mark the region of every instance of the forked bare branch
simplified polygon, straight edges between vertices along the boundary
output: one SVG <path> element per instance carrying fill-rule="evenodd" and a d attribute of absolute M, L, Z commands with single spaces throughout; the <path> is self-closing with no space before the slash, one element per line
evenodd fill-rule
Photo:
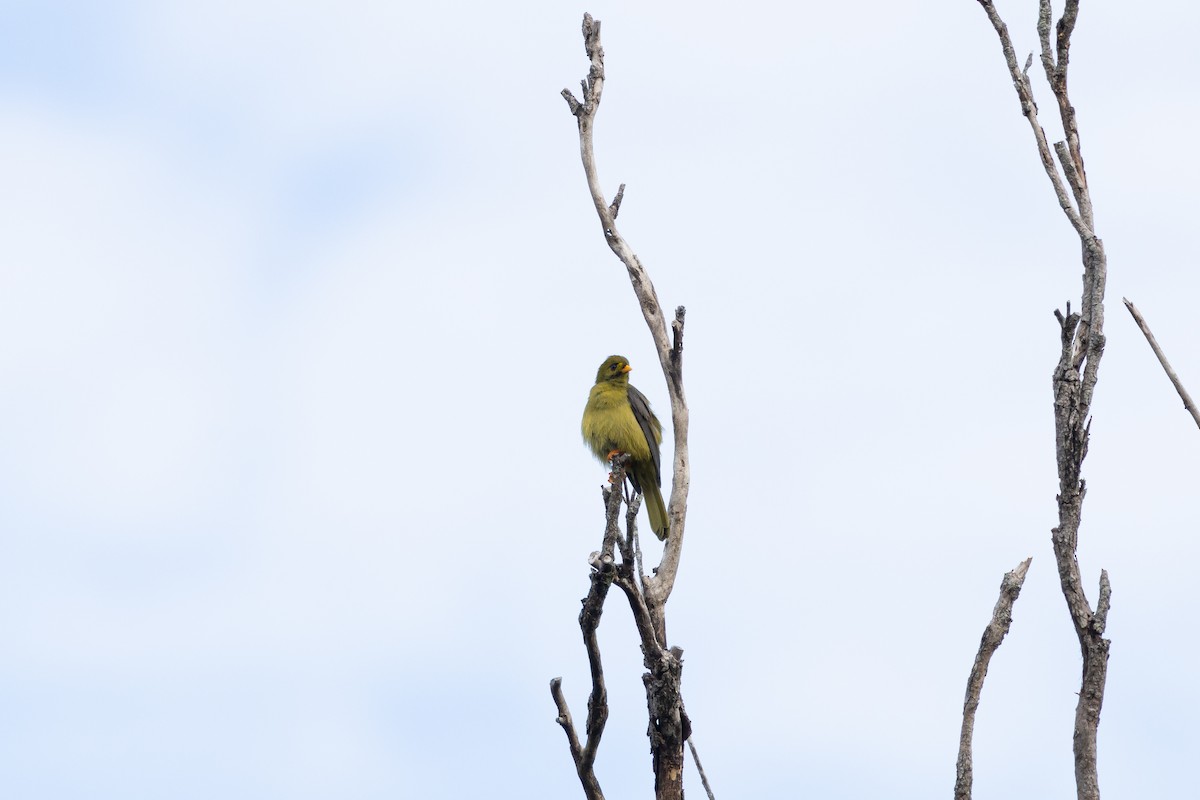
<path fill-rule="evenodd" d="M 621 541 L 620 518 L 623 485 L 629 462 L 629 456 L 620 455 L 613 460 L 612 482 L 603 489 L 606 513 L 606 523 L 601 550 L 591 554 L 589 561 L 591 567 L 589 592 L 582 602 L 579 623 L 588 657 L 592 688 L 588 701 L 588 714 L 585 727 L 586 740 L 581 746 L 569 709 L 561 689 L 562 677 L 551 679 L 551 693 L 559 713 L 556 721 L 563 728 L 568 740 L 569 749 L 586 796 L 590 800 L 603 800 L 603 794 L 594 771 L 595 759 L 608 717 L 607 693 L 597 632 L 609 588 L 617 575 L 615 551 Z"/>
<path fill-rule="evenodd" d="M 585 13 L 582 27 L 585 49 L 590 65 L 588 76 L 581 82 L 583 98 L 578 100 L 567 88 L 561 92 L 578 124 L 581 158 L 589 191 L 607 243 L 626 268 L 634 291 L 655 345 L 668 389 L 672 413 L 674 450 L 671 493 L 668 508 L 670 532 L 659 566 L 646 581 L 647 600 L 661 637 L 665 641 L 665 606 L 674 586 L 684 539 L 690 472 L 687 441 L 689 417 L 683 383 L 682 342 L 684 311 L 682 306 L 677 308 L 672 326 L 675 340 L 668 336 L 667 323 L 650 276 L 631 247 L 617 229 L 616 218 L 625 192 L 623 183 L 611 205 L 606 200 L 596 166 L 593 143 L 595 118 L 601 102 L 605 80 L 604 54 L 600 39 L 601 23 Z"/>
<path fill-rule="evenodd" d="M 683 796 L 682 774 L 684 744 L 690 736 L 690 724 L 680 696 L 682 650 L 667 645 L 665 609 L 676 579 L 684 537 L 690 476 L 688 449 L 688 409 L 683 386 L 683 347 L 684 307 L 677 307 L 669 336 L 667 323 L 649 274 L 617 228 L 616 221 L 626 189 L 622 183 L 611 203 L 606 200 L 597 171 L 593 146 L 594 124 L 603 94 L 605 71 L 600 22 L 584 14 L 582 32 L 590 71 L 581 83 L 582 99 L 565 89 L 561 92 L 578 124 L 581 157 L 588 187 L 606 242 L 625 266 L 656 348 L 669 393 L 672 415 L 674 450 L 671 493 L 668 508 L 669 532 L 660 563 L 653 576 L 643 575 L 636 533 L 636 497 L 629 509 L 626 538 L 613 540 L 622 556 L 609 579 L 621 588 L 630 603 L 648 672 L 644 676 L 649 714 L 649 734 L 657 800 L 678 800 Z M 585 759 L 589 746 L 583 745 L 576 763 L 591 768 Z M 613 524 L 615 510 L 608 506 L 609 526 Z"/>
<path fill-rule="evenodd" d="M 1070 45 L 1079 10 L 1078 0 L 1068 0 L 1062 17 L 1058 20 L 1053 50 L 1050 37 L 1052 11 L 1049 0 L 1039 0 L 1038 31 L 1043 69 L 1059 109 L 1066 140 L 1054 145 L 1061 174 L 1038 119 L 1028 75 L 1018 69 L 1009 31 L 990 0 L 978 0 L 998 35 L 1011 78 L 1034 135 L 1039 156 L 1059 203 L 1081 241 L 1084 271 L 1080 312 L 1054 312 L 1059 322 L 1062 349 L 1053 377 L 1057 468 L 1059 473 L 1058 524 L 1051 533 L 1061 586 L 1083 654 L 1083 673 L 1073 736 L 1077 793 L 1080 800 L 1099 800 L 1096 742 L 1110 643 L 1103 635 L 1111 592 L 1106 573 L 1102 571 L 1099 603 L 1094 613 L 1084 593 L 1076 553 L 1085 485 L 1080 472 L 1087 453 L 1090 433 L 1090 410 L 1105 342 L 1103 331 L 1107 265 L 1103 242 L 1095 235 L 1093 211 L 1080 145 L 1077 118 L 1067 90 Z"/>

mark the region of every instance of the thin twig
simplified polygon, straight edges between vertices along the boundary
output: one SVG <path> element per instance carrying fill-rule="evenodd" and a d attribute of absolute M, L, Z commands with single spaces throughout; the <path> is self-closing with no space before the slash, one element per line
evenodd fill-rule
<path fill-rule="evenodd" d="M 626 536 L 624 544 L 621 550 L 623 560 L 634 565 L 634 578 L 638 586 L 638 590 L 644 597 L 645 591 L 645 578 L 637 524 L 637 516 L 641 506 L 642 495 L 635 493 L 631 501 L 627 501 L 626 522 Z"/>
<path fill-rule="evenodd" d="M 597 632 L 608 590 L 618 572 L 614 552 L 621 543 L 620 530 L 621 489 L 630 460 L 627 455 L 620 455 L 613 459 L 611 481 L 603 490 L 606 512 L 606 524 L 601 550 L 591 554 L 588 561 L 591 567 L 589 592 L 582 602 L 579 622 L 589 662 L 592 686 L 588 701 L 588 713 L 585 727 L 586 741 L 581 745 L 567 704 L 561 690 L 561 677 L 551 680 L 551 693 L 559 713 L 556 720 L 566 733 L 570 752 L 586 796 L 590 800 L 603 800 L 603 795 L 594 771 L 595 759 L 609 713 L 602 661 Z"/>
<path fill-rule="evenodd" d="M 694 742 L 694 737 L 689 737 L 687 741 L 694 763 L 695 763 L 708 798 L 708 800 L 716 800 L 709 783 L 705 772 L 698 755 Z"/>
<path fill-rule="evenodd" d="M 978 0 L 988 16 L 1000 39 L 1006 62 L 1021 104 L 1022 113 L 1028 120 L 1036 140 L 1039 154 L 1044 168 L 1051 181 L 1060 206 L 1077 232 L 1082 236 L 1091 234 L 1088 229 L 1074 205 L 1056 165 L 1045 132 L 1038 119 L 1038 109 L 1033 97 L 1032 88 L 1027 77 L 1018 66 L 1014 48 L 1006 25 L 990 0 Z"/>
<path fill-rule="evenodd" d="M 1124 304 L 1143 333 L 1152 349 L 1183 402 L 1185 408 L 1191 415 L 1199 427 L 1200 425 L 1200 412 L 1171 366 L 1142 315 L 1136 307 L 1130 300 L 1123 298 Z"/>
<path fill-rule="evenodd" d="M 970 800 L 973 780 L 972 751 L 972 741 L 975 718 L 984 681 L 991 658 L 1002 642 L 1011 627 L 1013 606 L 1018 597 L 1026 577 L 1032 558 L 1022 561 L 1013 571 L 1005 574 L 1001 584 L 999 597 L 994 609 L 991 621 L 985 628 L 972 670 L 969 675 L 964 706 L 955 790 L 955 800 Z"/>
<path fill-rule="evenodd" d="M 633 500 L 628 503 L 626 513 L 626 538 L 616 540 L 620 548 L 621 562 L 617 564 L 613 580 L 627 596 L 642 644 L 642 648 L 645 653 L 656 653 L 662 649 L 663 643 L 657 638 L 653 618 L 648 607 L 639 578 L 634 547 L 637 540 L 637 515 L 640 508 L 640 495 L 635 494 Z"/>
<path fill-rule="evenodd" d="M 654 620 L 649 608 L 636 571 L 636 561 L 633 550 L 633 542 L 636 536 L 636 500 L 627 515 L 627 527 L 631 534 L 619 542 L 622 559 L 616 568 L 613 580 L 626 594 L 640 639 L 643 652 L 648 655 L 656 654 L 663 649 L 664 644 L 657 636 Z"/>
<path fill-rule="evenodd" d="M 587 800 L 605 800 L 592 768 L 582 769 L 582 750 L 575 729 L 570 711 L 562 692 L 561 686 L 562 680 L 560 676 L 551 680 L 550 687 L 552 696 L 558 711 L 556 721 L 563 729 L 567 737 L 570 751 Z"/>
<path fill-rule="evenodd" d="M 569 748 L 573 759 L 577 766 L 580 760 L 581 748 L 569 708 L 563 695 L 561 687 L 562 677 L 554 677 L 550 683 L 551 693 L 559 713 L 556 722 L 563 728 L 568 740 Z"/>

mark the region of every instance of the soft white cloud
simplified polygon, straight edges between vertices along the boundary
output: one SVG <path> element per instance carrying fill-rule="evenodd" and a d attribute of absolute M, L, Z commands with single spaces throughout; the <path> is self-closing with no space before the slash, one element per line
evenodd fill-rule
<path fill-rule="evenodd" d="M 545 685 L 558 674 L 581 718 L 589 679 L 575 618 L 599 524 L 601 468 L 579 444 L 578 416 L 597 362 L 614 351 L 631 357 L 637 382 L 665 416 L 667 400 L 623 270 L 603 245 L 582 183 L 573 122 L 556 92 L 585 74 L 576 9 L 535 3 L 509 8 L 246 3 L 127 6 L 71 26 L 34 10 L 7 21 L 44 44 L 37 59 L 0 59 L 0 146 L 10 155 L 0 194 L 0 673 L 6 720 L 0 782 L 13 797 L 558 796 L 578 791 Z M 717 794 L 923 797 L 949 786 L 965 675 L 1003 572 L 1029 554 L 1036 558 L 1008 640 L 993 663 L 977 733 L 977 797 L 1069 793 L 1070 728 L 1079 662 L 1047 546 L 1055 509 L 1049 380 L 1058 342 L 1051 309 L 1079 292 L 1077 243 L 1057 209 L 979 8 L 740 6 L 736 15 L 610 4 L 590 9 L 604 21 L 609 80 L 597 141 L 606 189 L 628 183 L 620 224 L 653 274 L 663 305 L 687 304 L 693 483 L 688 549 L 671 612 L 672 638 L 686 649 L 685 694 Z M 1196 749 L 1173 720 L 1199 700 L 1179 685 L 1195 651 L 1168 623 L 1187 614 L 1196 529 L 1194 429 L 1118 302 L 1126 292 L 1144 309 L 1183 376 L 1196 375 L 1187 189 L 1197 161 L 1181 142 L 1197 125 L 1184 24 L 1161 31 L 1104 2 L 1087 8 L 1072 55 L 1088 165 L 1111 258 L 1108 348 L 1096 408 L 1081 561 L 1090 590 L 1102 565 L 1114 576 L 1113 659 L 1100 758 L 1107 791 L 1183 792 L 1185 774 L 1166 756 Z M 613 711 L 599 765 L 610 795 L 648 791 L 640 654 L 617 596 L 602 625 Z M 1002 10 L 1027 44 L 1033 11 L 1012 0 Z"/>

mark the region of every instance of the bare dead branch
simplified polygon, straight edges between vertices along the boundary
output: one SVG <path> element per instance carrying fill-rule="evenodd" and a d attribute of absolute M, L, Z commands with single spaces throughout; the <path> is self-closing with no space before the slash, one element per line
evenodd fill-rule
<path fill-rule="evenodd" d="M 666 649 L 657 632 L 655 619 L 646 601 L 637 550 L 637 517 L 641 502 L 640 493 L 626 499 L 622 492 L 631 457 L 621 454 L 613 459 L 609 483 L 603 488 L 606 522 L 601 549 L 589 556 L 591 588 L 582 602 L 579 622 L 588 656 L 592 685 L 585 728 L 586 741 L 581 745 L 561 689 L 561 677 L 551 681 L 551 693 L 559 712 L 557 721 L 567 735 L 569 748 L 586 797 L 592 800 L 603 797 L 594 769 L 595 759 L 608 716 L 607 695 L 597 631 L 610 584 L 616 583 L 627 597 L 639 635 L 645 663 L 650 672 L 644 675 L 648 706 L 658 714 L 650 719 L 650 735 L 656 773 L 656 787 L 662 787 L 656 798 L 682 798 L 682 781 L 674 778 L 682 772 L 683 742 L 691 734 L 679 693 L 679 681 L 682 664 L 682 651 L 677 648 Z M 622 501 L 626 503 L 626 536 L 621 536 L 620 523 Z M 672 703 L 677 709 L 671 714 Z"/>
<path fill-rule="evenodd" d="M 603 494 L 606 510 L 606 524 L 601 550 L 591 554 L 588 561 L 591 567 L 589 592 L 582 602 L 579 622 L 589 662 L 592 686 L 588 701 L 588 713 L 585 727 L 586 741 L 581 747 L 567 704 L 561 690 L 561 677 L 551 680 L 551 693 L 559 712 L 557 721 L 567 735 L 569 748 L 586 797 L 590 800 L 602 800 L 603 795 L 594 772 L 594 763 L 609 713 L 602 661 L 597 632 L 609 588 L 618 572 L 614 552 L 620 541 L 620 513 L 625 475 L 630 460 L 627 455 L 619 455 L 613 459 L 611 481 L 604 487 Z"/>
<path fill-rule="evenodd" d="M 612 578 L 627 596 L 642 644 L 647 673 L 643 676 L 650 716 L 649 734 L 658 800 L 682 800 L 683 747 L 691 730 L 679 693 L 683 651 L 667 647 L 665 607 L 674 586 L 684 537 L 690 473 L 687 438 L 689 417 L 682 377 L 682 346 L 684 310 L 679 306 L 672 326 L 673 340 L 668 337 L 666 321 L 653 284 L 643 265 L 615 226 L 626 186 L 622 183 L 611 204 L 607 202 L 598 176 L 593 147 L 594 120 L 602 98 L 605 74 L 600 22 L 585 13 L 581 30 L 590 64 L 588 75 L 582 82 L 582 99 L 577 99 L 567 90 L 561 92 L 578 124 L 581 158 L 588 187 L 607 244 L 625 266 L 656 348 L 669 393 L 672 414 L 674 449 L 671 493 L 667 511 L 670 531 L 660 563 L 653 577 L 643 574 L 636 534 L 636 507 L 631 504 L 626 538 L 614 537 L 611 542 L 622 550 Z M 608 524 L 613 525 L 614 510 L 608 506 Z M 589 753 L 586 745 L 581 749 L 580 764 Z"/>
<path fill-rule="evenodd" d="M 1057 41 L 1059 68 L 1065 76 L 1068 60 L 1068 53 L 1070 45 L 1070 37 L 1073 32 L 1079 10 L 1079 0 L 1066 0 L 1063 17 L 1059 21 L 1057 25 Z"/>
<path fill-rule="evenodd" d="M 617 192 L 612 202 L 609 206 L 609 212 L 614 220 L 617 218 L 622 200 L 624 195 L 625 187 L 625 183 L 620 184 Z"/>
<path fill-rule="evenodd" d="M 551 693 L 559 713 L 556 722 L 563 728 L 568 739 L 569 748 L 574 761 L 578 765 L 580 757 L 581 749 L 569 708 L 562 693 L 562 677 L 554 677 L 550 683 Z"/>
<path fill-rule="evenodd" d="M 984 682 L 991 657 L 999 647 L 1011 627 L 1013 606 L 1018 597 L 1026 577 L 1032 558 L 1022 561 L 1013 571 L 1005 574 L 1001 584 L 999 597 L 994 609 L 991 621 L 985 628 L 972 670 L 969 675 L 964 706 L 955 790 L 955 800 L 970 800 L 973 780 L 972 741 L 975 718 Z"/>
<path fill-rule="evenodd" d="M 590 770 L 580 772 L 581 750 L 569 709 L 561 690 L 562 677 L 557 677 L 551 680 L 550 686 L 553 699 L 559 712 L 556 721 L 564 730 L 567 735 L 570 751 L 576 766 L 585 793 L 585 797 L 589 800 L 603 800 L 604 796 L 595 777 L 594 771 Z"/>
<path fill-rule="evenodd" d="M 1056 26 L 1057 63 L 1052 82 L 1052 88 L 1059 103 L 1065 136 L 1082 182 L 1081 186 L 1086 196 L 1086 177 L 1079 142 L 1076 114 L 1074 107 L 1070 104 L 1067 91 L 1067 78 L 1071 38 L 1079 12 L 1079 0 L 1066 0 L 1063 14 Z M 1085 222 L 1090 223 L 1085 214 Z"/>
<path fill-rule="evenodd" d="M 1105 344 L 1103 329 L 1107 263 L 1103 243 L 1095 234 L 1093 212 L 1080 145 L 1076 113 L 1067 92 L 1070 40 L 1079 12 L 1078 0 L 1069 0 L 1056 28 L 1055 48 L 1052 53 L 1049 32 L 1052 13 L 1049 0 L 1039 0 L 1038 32 L 1043 68 L 1058 105 L 1066 139 L 1054 147 L 1063 171 L 1060 175 L 1039 122 L 1027 75 L 1019 72 L 1007 28 L 990 0 L 978 0 L 996 31 L 1025 116 L 1031 124 L 1040 158 L 1063 210 L 1081 240 L 1084 271 L 1080 313 L 1055 313 L 1060 325 L 1062 348 L 1053 376 L 1056 452 L 1059 480 L 1059 524 L 1052 529 L 1052 541 L 1062 590 L 1075 627 L 1083 657 L 1083 673 L 1073 736 L 1077 792 L 1079 800 L 1099 800 L 1096 754 L 1096 740 L 1105 683 L 1110 642 L 1102 638 L 1111 592 L 1106 573 L 1102 572 L 1100 603 L 1094 613 L 1084 594 L 1076 553 L 1086 483 L 1080 476 L 1090 437 L 1090 409 Z M 1067 196 L 1063 175 L 1075 199 Z"/>
<path fill-rule="evenodd" d="M 697 750 L 694 743 L 694 737 L 689 737 L 687 741 L 694 762 L 701 779 L 702 785 L 705 790 L 708 800 L 716 800 L 708 781 L 706 774 L 698 756 Z"/>
<path fill-rule="evenodd" d="M 1099 595 L 1096 612 L 1092 620 L 1092 626 L 1097 634 L 1102 634 L 1106 627 L 1107 617 L 1111 604 L 1111 586 L 1107 571 L 1102 568 L 1099 583 Z"/>
<path fill-rule="evenodd" d="M 1056 68 L 1055 60 L 1050 40 L 1050 31 L 1052 19 L 1052 9 L 1050 0 L 1039 0 L 1039 12 L 1037 29 L 1040 47 L 1040 58 L 1045 72 L 1048 76 L 1053 73 Z"/>
<path fill-rule="evenodd" d="M 582 107 L 579 102 L 568 89 L 563 89 L 561 94 L 567 102 L 572 114 L 578 117 L 582 111 Z"/>
<path fill-rule="evenodd" d="M 588 700 L 588 714 L 585 730 L 587 739 L 577 765 L 582 777 L 590 773 L 594 779 L 593 765 L 608 716 L 607 696 L 597 631 L 608 590 L 615 576 L 614 549 L 620 535 L 619 514 L 621 503 L 621 489 L 628 460 L 628 456 L 621 456 L 613 461 L 613 483 L 606 487 L 607 518 L 604 539 L 599 557 L 591 560 L 592 571 L 590 575 L 591 586 L 580 613 L 579 622 L 588 656 L 592 682 L 592 691 Z"/>
<path fill-rule="evenodd" d="M 1088 230 L 1074 205 L 1055 164 L 1045 132 L 1038 120 L 1038 111 L 1027 75 L 1018 68 L 1016 56 L 1007 27 L 990 0 L 978 0 L 988 16 L 1000 39 L 1005 59 L 1021 104 L 1022 112 L 1029 122 L 1038 146 L 1038 151 L 1044 168 L 1051 181 L 1060 206 L 1080 236 L 1088 235 Z"/>
<path fill-rule="evenodd" d="M 1081 207 L 1087 203 L 1086 191 L 1081 177 L 1072 156 L 1066 143 L 1061 141 L 1054 144 L 1054 149 L 1068 182 L 1076 196 L 1076 200 Z"/>
<path fill-rule="evenodd" d="M 636 494 L 628 505 L 626 517 L 627 536 L 616 541 L 622 555 L 613 580 L 627 597 L 640 639 L 645 664 L 649 672 L 643 675 L 650 717 L 648 729 L 656 778 L 656 799 L 682 798 L 683 743 L 690 735 L 690 724 L 684 711 L 679 689 L 682 664 L 682 650 L 675 648 L 668 650 L 658 632 L 656 621 L 643 593 L 644 576 L 640 577 L 640 565 L 635 554 L 637 515 L 640 496 Z"/>
<path fill-rule="evenodd" d="M 623 562 L 631 564 L 633 580 L 637 585 L 638 592 L 645 598 L 645 577 L 637 525 L 637 517 L 642 501 L 642 495 L 635 493 L 632 498 L 627 501 L 626 518 L 626 537 L 621 546 L 621 553 Z"/>
<path fill-rule="evenodd" d="M 671 354 L 674 367 L 681 375 L 682 371 L 682 357 L 684 326 L 686 311 L 685 306 L 678 306 L 675 311 L 675 318 L 672 324 L 672 349 Z"/>
<path fill-rule="evenodd" d="M 668 508 L 671 532 L 655 575 L 646 579 L 646 599 L 655 616 L 660 635 L 665 639 L 664 608 L 674 586 L 685 531 L 687 498 L 690 485 L 690 471 L 687 440 L 689 416 L 682 378 L 682 347 L 673 348 L 667 332 L 666 322 L 652 281 L 635 253 L 617 229 L 616 218 L 620 203 L 616 198 L 611 205 L 605 199 L 595 161 L 593 142 L 594 121 L 602 96 L 604 81 L 604 54 L 600 38 L 601 23 L 585 13 L 582 28 L 586 52 L 590 62 L 588 77 L 583 82 L 584 100 L 572 102 L 573 98 L 567 90 L 562 93 L 578 123 L 581 157 L 587 183 L 606 242 L 625 266 L 657 350 L 671 402 L 674 448 L 672 487 Z M 677 313 L 676 343 L 682 342 L 683 314 Z M 618 197 L 623 198 L 623 192 L 619 190 Z"/>
<path fill-rule="evenodd" d="M 1103 243 L 1099 238 L 1093 236 L 1081 238 L 1084 269 L 1080 329 L 1076 337 L 1074 362 L 1077 367 L 1086 358 L 1083 370 L 1078 421 L 1089 420 L 1092 397 L 1097 380 L 1098 369 L 1106 341 L 1103 331 L 1105 315 L 1104 299 L 1106 287 L 1107 263 Z"/>
<path fill-rule="evenodd" d="M 637 508 L 636 499 L 627 515 L 627 529 L 629 533 L 626 539 L 620 541 L 622 560 L 617 566 L 614 581 L 627 596 L 644 653 L 662 650 L 662 643 L 657 637 L 653 618 L 649 609 L 636 572 L 636 563 L 632 547 L 632 543 L 635 537 Z"/>
<path fill-rule="evenodd" d="M 1064 145 L 1070 156 L 1059 154 L 1084 225 L 1088 229 L 1094 228 L 1093 215 L 1079 139 L 1076 113 L 1068 98 L 1067 91 L 1067 73 L 1069 62 L 1070 34 L 1073 30 L 1078 13 L 1078 2 L 1068 2 L 1063 16 L 1057 24 L 1056 53 L 1052 53 L 1049 36 L 1052 13 L 1050 0 L 1039 0 L 1038 31 L 1044 72 L 1058 104 L 1065 137 Z"/>
<path fill-rule="evenodd" d="M 1137 308 L 1130 300 L 1123 298 L 1123 302 L 1144 335 L 1157 358 L 1183 402 L 1185 408 L 1191 415 L 1198 426 L 1200 426 L 1200 412 L 1171 366 L 1145 320 Z"/>

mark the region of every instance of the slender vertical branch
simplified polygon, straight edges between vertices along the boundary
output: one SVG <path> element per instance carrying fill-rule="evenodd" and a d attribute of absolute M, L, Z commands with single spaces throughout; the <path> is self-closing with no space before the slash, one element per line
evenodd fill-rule
<path fill-rule="evenodd" d="M 625 266 L 657 351 L 667 385 L 672 411 L 674 449 L 671 496 L 667 508 L 671 532 L 655 575 L 647 578 L 647 601 L 654 612 L 660 633 L 665 633 L 664 610 L 676 578 L 685 531 L 687 499 L 690 483 L 690 463 L 688 453 L 688 434 L 689 416 L 682 376 L 682 332 L 684 316 L 682 307 L 678 308 L 673 325 L 674 343 L 668 335 L 667 323 L 654 286 L 645 267 L 616 227 L 616 216 L 621 204 L 617 199 L 610 205 L 606 200 L 598 174 L 593 144 L 595 118 L 601 102 L 605 78 L 604 55 L 600 37 L 601 23 L 585 13 L 582 28 L 585 48 L 590 64 L 588 75 L 582 82 L 583 98 L 578 100 L 567 88 L 561 93 L 578 123 L 581 158 L 589 190 L 606 242 Z M 624 198 L 623 190 L 618 190 L 618 198 Z"/>
<path fill-rule="evenodd" d="M 582 750 L 568 705 L 563 695 L 561 687 L 562 677 L 556 677 L 551 680 L 550 685 L 552 697 L 559 712 L 556 722 L 563 728 L 568 740 L 569 749 L 573 759 L 578 767 Z M 584 784 L 585 792 L 589 798 L 602 797 L 596 784 L 594 792 L 588 792 L 589 786 L 586 780 Z M 592 774 L 592 781 L 596 780 Z"/>
<path fill-rule="evenodd" d="M 1196 424 L 1200 427 L 1200 412 L 1171 366 L 1145 320 L 1137 308 L 1130 300 L 1123 298 L 1123 302 L 1142 332 L 1183 402 L 1185 409 L 1190 413 Z"/>
<path fill-rule="evenodd" d="M 970 800 L 973 780 L 972 741 L 975 718 L 981 694 L 991 657 L 999 647 L 1011 627 L 1013 606 L 1023 586 L 1032 558 L 1027 558 L 1013 570 L 1005 574 L 1001 584 L 999 597 L 994 609 L 991 621 L 985 628 L 967 685 L 956 774 L 955 800 Z"/>
<path fill-rule="evenodd" d="M 1031 124 L 1041 161 L 1061 206 L 1080 239 L 1084 272 L 1080 312 L 1055 313 L 1060 325 L 1061 354 L 1053 375 L 1056 457 L 1059 475 L 1058 522 L 1051 533 L 1061 587 L 1082 650 L 1083 672 L 1073 735 L 1077 794 L 1080 800 L 1099 800 L 1096 742 L 1106 676 L 1110 642 L 1103 635 L 1111 593 L 1107 573 L 1102 572 L 1099 603 L 1094 613 L 1084 593 L 1076 553 L 1086 484 L 1080 473 L 1089 445 L 1092 400 L 1105 343 L 1103 329 L 1107 263 L 1103 242 L 1095 235 L 1093 209 L 1082 156 L 1076 113 L 1067 93 L 1071 36 L 1079 14 L 1079 0 L 1067 0 L 1063 16 L 1058 20 L 1053 48 L 1050 40 L 1051 0 L 1039 0 L 1038 30 L 1042 65 L 1059 110 L 1066 139 L 1053 147 L 1062 171 L 1057 166 L 1038 118 L 1027 74 L 1017 69 L 1015 54 L 1007 28 L 990 0 L 978 0 L 996 31 L 1025 116 Z"/>
<path fill-rule="evenodd" d="M 592 686 L 588 701 L 588 712 L 585 728 L 586 742 L 580 744 L 569 709 L 561 689 L 561 677 L 554 678 L 550 685 L 552 697 L 559 712 L 556 720 L 566 733 L 569 749 L 586 796 L 590 800 L 603 800 L 603 794 L 594 771 L 594 762 L 608 717 L 607 693 L 597 632 L 609 588 L 618 574 L 614 551 L 621 543 L 620 514 L 624 481 L 629 462 L 628 455 L 618 455 L 612 462 L 612 480 L 603 490 L 606 513 L 606 523 L 601 550 L 591 554 L 589 561 L 591 567 L 589 592 L 582 602 L 579 622 L 589 662 Z"/>
<path fill-rule="evenodd" d="M 622 551 L 622 562 L 617 566 L 614 580 L 628 598 L 641 641 L 647 673 L 643 677 L 647 695 L 651 749 L 657 800 L 683 800 L 682 778 L 685 742 L 690 735 L 690 724 L 679 697 L 683 650 L 667 646 L 665 609 L 676 579 L 684 538 L 690 477 L 688 446 L 689 415 L 683 383 L 683 332 L 685 313 L 682 306 L 677 309 L 669 337 L 667 323 L 649 274 L 617 228 L 616 221 L 624 195 L 623 183 L 611 204 L 606 199 L 597 171 L 593 143 L 595 118 L 602 98 L 605 79 L 604 52 L 600 41 L 601 23 L 585 13 L 581 27 L 590 71 L 581 83 L 582 100 L 564 88 L 562 94 L 578 124 L 581 158 L 589 191 L 606 242 L 625 267 L 655 345 L 668 390 L 672 414 L 674 449 L 671 492 L 667 510 L 670 530 L 659 566 L 652 577 L 643 575 L 635 552 L 634 515 L 629 520 L 631 530 L 626 540 L 616 540 Z"/>

